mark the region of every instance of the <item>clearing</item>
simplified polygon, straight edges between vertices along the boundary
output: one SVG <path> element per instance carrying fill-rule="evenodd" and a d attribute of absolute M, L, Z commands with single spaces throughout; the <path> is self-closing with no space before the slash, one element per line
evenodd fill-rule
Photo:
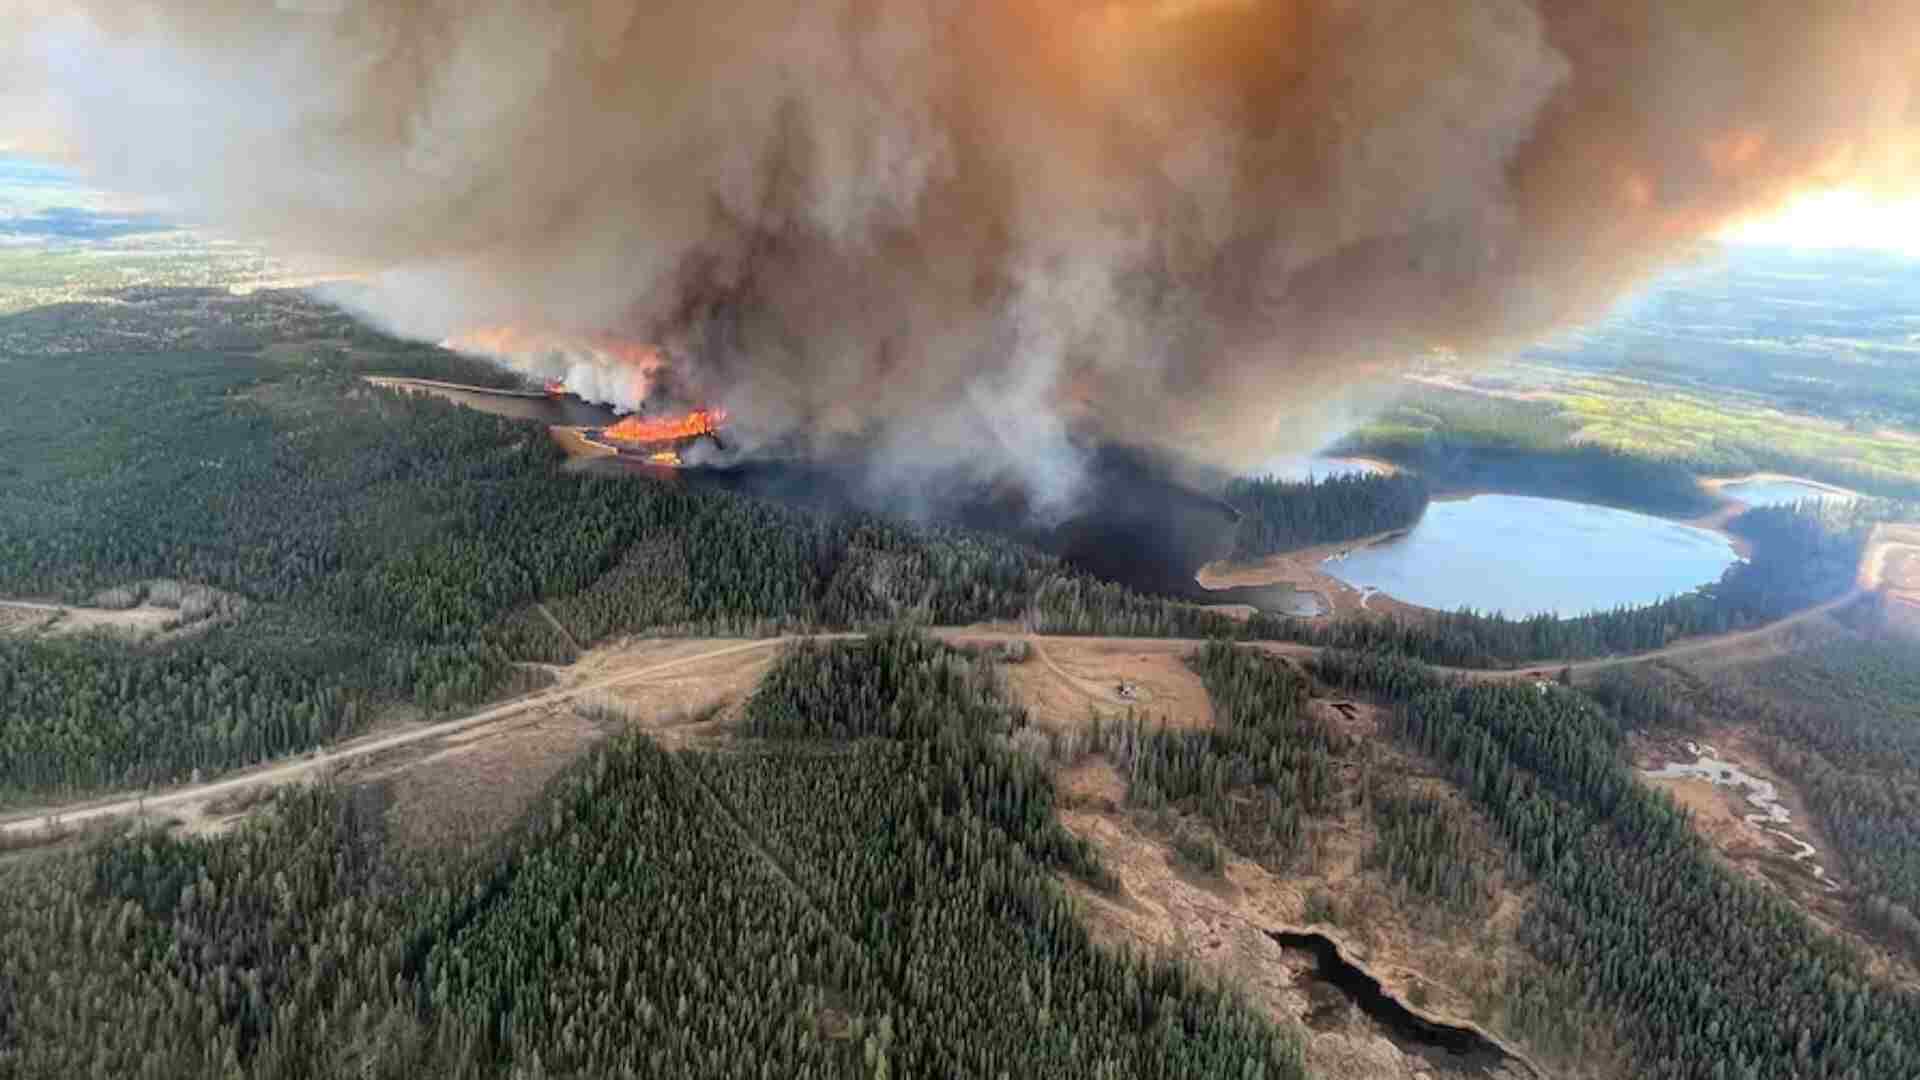
<path fill-rule="evenodd" d="M 1524 973 L 1530 960 L 1516 941 L 1529 898 L 1498 880 L 1487 917 L 1455 918 L 1400 892 L 1381 872 L 1362 865 L 1378 836 L 1368 809 L 1345 797 L 1330 817 L 1315 820 L 1307 849 L 1284 868 L 1273 868 L 1227 853 L 1219 873 L 1204 873 L 1173 850 L 1166 821 L 1126 806 L 1126 782 L 1104 757 L 1088 755 L 1057 770 L 1061 823 L 1092 846 L 1121 885 L 1111 896 L 1064 877 L 1097 941 L 1173 958 L 1240 988 L 1255 1006 L 1280 1022 L 1302 1024 L 1311 1074 L 1336 1078 L 1481 1076 L 1534 1077 L 1544 1074 L 1500 1038 L 1495 1001 L 1509 971 Z M 1488 1071 L 1484 1062 L 1454 1064 L 1440 1048 L 1420 1045 L 1380 1026 L 1318 977 L 1313 959 L 1274 942 L 1271 932 L 1306 930 L 1326 936 L 1390 995 L 1426 1021 L 1477 1031 L 1499 1043 L 1511 1058 Z M 1448 785 L 1375 738 L 1341 765 L 1341 786 L 1350 790 L 1391 773 L 1399 790 L 1420 791 L 1465 806 Z M 1556 1076 L 1614 1076 L 1611 1053 L 1600 1048 L 1584 1062 L 1554 1062 Z M 1349 705 L 1330 718 L 1350 733 L 1378 735 L 1373 706 Z M 1500 846 L 1483 824 L 1481 839 L 1497 854 Z M 1334 712 L 1331 703 L 1317 700 L 1314 707 Z"/>

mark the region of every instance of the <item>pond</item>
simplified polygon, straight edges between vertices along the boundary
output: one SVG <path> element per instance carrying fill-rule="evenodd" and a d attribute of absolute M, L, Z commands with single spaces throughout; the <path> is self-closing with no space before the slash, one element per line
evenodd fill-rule
<path fill-rule="evenodd" d="M 1723 494 L 1752 506 L 1783 506 L 1806 500 L 1844 500 L 1851 497 L 1835 491 L 1788 479 L 1756 479 L 1726 485 L 1721 488 Z"/>
<path fill-rule="evenodd" d="M 1321 569 L 1349 585 L 1374 588 L 1403 601 L 1443 611 L 1469 607 L 1477 611 L 1521 617 L 1544 612 L 1566 617 L 1628 605 L 1644 605 L 1716 581 L 1737 558 L 1729 539 L 1717 533 L 1642 514 L 1569 501 L 1510 495 L 1480 495 L 1469 498 L 1434 502 L 1410 533 L 1328 558 Z"/>

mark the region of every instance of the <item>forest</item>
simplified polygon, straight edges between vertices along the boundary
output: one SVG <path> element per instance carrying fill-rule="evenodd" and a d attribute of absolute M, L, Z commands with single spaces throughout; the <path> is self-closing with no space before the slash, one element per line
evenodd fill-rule
<path fill-rule="evenodd" d="M 170 782 L 325 744 L 399 704 L 439 713 L 524 688 L 533 676 L 515 662 L 569 660 L 573 650 L 633 632 L 768 634 L 801 627 L 855 628 L 892 621 L 963 622 L 1016 617 L 1059 564 L 1007 540 L 847 513 L 821 514 L 662 480 L 570 472 L 540 427 L 362 384 L 360 370 L 497 382 L 492 366 L 367 335 L 338 314 L 295 297 L 167 290 L 130 296 L 109 311 L 45 309 L 0 319 L 0 345 L 39 352 L 0 366 L 0 392 L 23 405 L 0 439 L 0 596 L 80 604 L 151 581 L 187 581 L 241 599 L 244 611 L 143 647 L 107 638 L 0 638 L 0 800 Z M 531 606 L 545 599 L 571 643 Z"/>
<path fill-rule="evenodd" d="M 1756 557 L 1707 590 L 1644 608 L 1563 620 L 1511 620 L 1462 611 L 1422 620 L 1354 620 L 1331 625 L 1264 615 L 1242 623 L 1100 582 L 1005 538 L 854 513 L 813 511 L 673 481 L 570 471 L 538 426 L 364 385 L 366 370 L 496 384 L 508 378 L 492 366 L 370 334 L 339 313 L 292 294 L 153 289 L 128 291 L 111 304 L 67 304 L 0 319 L 0 390 L 22 404 L 0 441 L 0 596 L 82 604 L 179 581 L 232 598 L 230 612 L 141 647 L 108 638 L 0 638 L 0 803 L 173 782 L 327 744 L 405 706 L 437 715 L 536 685 L 524 662 L 569 662 L 577 650 L 638 632 L 743 634 L 1019 619 L 1048 632 L 1289 639 L 1350 648 L 1382 643 L 1439 664 L 1501 666 L 1654 648 L 1678 636 L 1746 627 L 1843 593 L 1868 519 L 1829 521 L 1812 509 L 1751 511 L 1733 526 L 1755 542 Z M 1304 486 L 1250 480 L 1237 485 L 1245 552 L 1378 530 L 1418 513 L 1422 481 L 1410 476 L 1338 478 Z M 1547 419 L 1510 439 L 1521 446 L 1546 439 Z"/>
<path fill-rule="evenodd" d="M 377 789 L 286 791 L 258 823 L 226 836 L 179 839 L 144 833 L 0 867 L 0 1071 L 9 1075 L 470 1077 L 551 1075 L 888 1077 L 923 1076 L 1303 1077 L 1299 1043 L 1220 988 L 1166 962 L 1093 945 L 1052 876 L 1058 870 L 1110 888 L 1097 860 L 1054 822 L 1048 773 L 997 734 L 1013 723 L 990 662 L 906 633 L 789 651 L 750 702 L 742 741 L 728 752 L 665 751 L 638 734 L 623 735 L 561 778 L 516 833 L 484 851 L 414 853 L 385 839 Z"/>
<path fill-rule="evenodd" d="M 1636 782 L 1621 754 L 1627 721 L 1578 692 L 1523 683 L 1479 683 L 1443 677 L 1402 655 L 1376 651 L 1325 653 L 1313 666 L 1318 680 L 1390 704 L 1392 737 L 1446 766 L 1456 782 L 1485 813 L 1541 890 L 1523 930 L 1529 950 L 1588 1006 L 1612 1017 L 1627 1041 L 1637 1077 L 1906 1077 L 1920 1072 L 1920 998 L 1868 979 L 1851 947 L 1811 926 L 1785 899 L 1721 866 L 1672 800 Z"/>
<path fill-rule="evenodd" d="M 1846 452 L 1822 452 L 1746 433 L 1712 431 L 1726 418 L 1704 414 L 1642 419 L 1662 429 L 1668 440 L 1660 446 L 1618 445 L 1582 434 L 1583 422 L 1648 411 L 1642 402 L 1603 396 L 1573 399 L 1573 407 L 1551 400 L 1525 400 L 1446 389 L 1425 388 L 1405 394 L 1399 402 L 1328 449 L 1328 454 L 1379 458 L 1425 473 L 1436 490 L 1491 489 L 1596 502 L 1674 516 L 1694 516 L 1712 508 L 1694 477 L 1737 477 L 1759 472 L 1780 472 L 1887 498 L 1920 501 L 1920 481 L 1907 474 L 1863 464 Z M 1765 429 L 1764 421 L 1750 420 L 1753 429 Z"/>
<path fill-rule="evenodd" d="M 1711 726 L 1734 726 L 1762 737 L 1770 766 L 1791 777 L 1840 859 L 1830 870 L 1859 892 L 1862 916 L 1894 945 L 1920 960 L 1920 651 L 1910 642 L 1879 633 L 1863 610 L 1846 612 L 1848 626 L 1805 631 L 1785 655 L 1699 675 L 1637 669 L 1612 676 L 1593 687 L 1595 695 L 1637 726 L 1697 733 Z"/>
<path fill-rule="evenodd" d="M 1391 474 L 1346 474 L 1293 483 L 1271 477 L 1237 478 L 1227 484 L 1223 497 L 1242 515 L 1235 529 L 1232 558 L 1245 560 L 1319 544 L 1341 542 L 1412 527 L 1425 510 L 1429 499 L 1426 479 L 1417 473 L 1402 472 Z"/>

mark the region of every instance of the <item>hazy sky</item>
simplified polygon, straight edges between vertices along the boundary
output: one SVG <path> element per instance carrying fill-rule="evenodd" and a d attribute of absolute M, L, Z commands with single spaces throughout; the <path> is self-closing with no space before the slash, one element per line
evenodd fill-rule
<path fill-rule="evenodd" d="M 1721 234 L 1723 239 L 1737 243 L 1769 244 L 1807 248 L 1874 248 L 1896 250 L 1920 258 L 1920 197 L 1898 202 L 1877 201 L 1857 192 L 1843 190 L 1803 194 L 1796 198 L 1775 215 L 1731 227 Z"/>

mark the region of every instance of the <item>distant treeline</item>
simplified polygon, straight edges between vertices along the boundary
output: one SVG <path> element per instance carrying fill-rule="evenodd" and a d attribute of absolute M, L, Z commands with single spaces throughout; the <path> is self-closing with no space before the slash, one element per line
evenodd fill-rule
<path fill-rule="evenodd" d="M 1297 483 L 1268 477 L 1234 479 L 1225 489 L 1225 498 L 1242 516 L 1235 530 L 1233 558 L 1250 559 L 1319 544 L 1342 542 L 1411 526 L 1422 516 L 1429 498 L 1426 478 L 1405 472 L 1393 474 L 1349 474 Z"/>
<path fill-rule="evenodd" d="M 1436 431 L 1422 435 L 1354 439 L 1342 444 L 1337 451 L 1379 458 L 1421 473 L 1434 488 L 1442 490 L 1490 490 L 1606 504 L 1673 516 L 1697 515 L 1712 509 L 1713 499 L 1704 491 L 1690 465 L 1667 459 L 1652 459 L 1601 446 L 1584 444 L 1558 446 L 1486 445 L 1471 435 Z"/>
<path fill-rule="evenodd" d="M 1447 391 L 1419 393 L 1332 447 L 1330 453 L 1378 458 L 1425 473 L 1435 490 L 1488 489 L 1599 502 L 1675 516 L 1697 515 L 1711 508 L 1713 500 L 1699 485 L 1698 476 L 1732 477 L 1767 471 L 1793 475 L 1888 498 L 1920 500 L 1920 480 L 1881 469 L 1794 452 L 1779 447 L 1705 432 L 1684 452 L 1649 455 L 1581 441 L 1576 427 L 1547 404 Z"/>

